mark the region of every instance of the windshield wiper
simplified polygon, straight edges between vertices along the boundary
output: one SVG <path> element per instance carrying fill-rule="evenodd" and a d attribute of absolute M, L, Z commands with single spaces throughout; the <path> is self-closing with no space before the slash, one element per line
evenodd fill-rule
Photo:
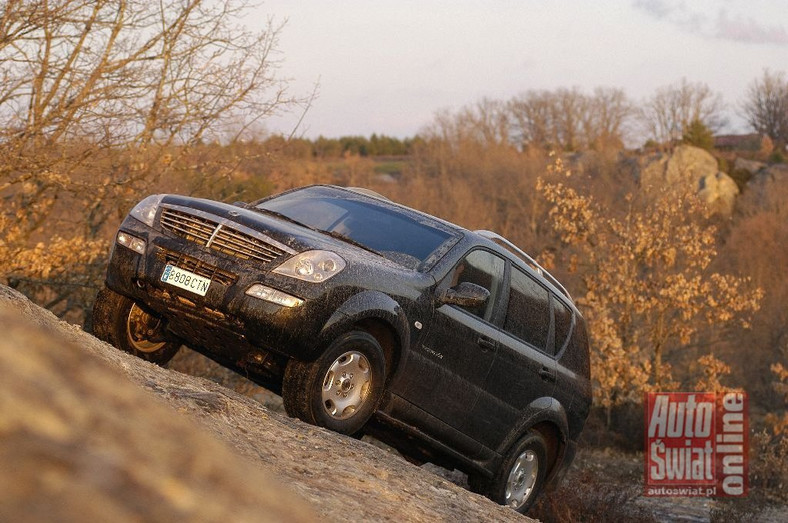
<path fill-rule="evenodd" d="M 377 255 L 382 256 L 381 253 L 345 235 L 335 231 L 328 231 L 311 226 L 298 221 L 282 213 L 265 208 L 259 207 L 250 207 L 254 210 L 263 214 L 267 214 L 306 228 L 316 232 L 322 233 L 368 251 Z"/>
<path fill-rule="evenodd" d="M 322 232 L 334 238 L 336 238 L 355 246 L 377 255 L 382 256 L 381 253 L 351 238 L 345 235 L 335 231 L 325 231 L 321 231 Z"/>
<path fill-rule="evenodd" d="M 298 221 L 282 213 L 265 208 L 257 207 L 249 207 L 253 210 L 263 214 L 267 214 L 284 220 L 297 225 L 304 227 L 313 231 L 322 232 L 317 229 L 311 226 Z"/>

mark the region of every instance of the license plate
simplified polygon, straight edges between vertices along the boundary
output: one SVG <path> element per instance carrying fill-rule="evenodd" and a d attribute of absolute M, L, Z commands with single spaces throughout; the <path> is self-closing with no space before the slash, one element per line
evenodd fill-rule
<path fill-rule="evenodd" d="M 167 263 L 161 277 L 161 281 L 196 294 L 201 296 L 205 296 L 212 280 L 200 276 L 187 270 L 168 264 Z"/>

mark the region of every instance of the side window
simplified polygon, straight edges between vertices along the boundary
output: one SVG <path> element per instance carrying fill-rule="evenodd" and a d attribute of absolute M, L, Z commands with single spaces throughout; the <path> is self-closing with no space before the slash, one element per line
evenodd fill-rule
<path fill-rule="evenodd" d="M 572 320 L 572 312 L 560 299 L 554 296 L 553 299 L 553 307 L 555 322 L 555 348 L 552 354 L 557 354 L 563 347 L 570 332 Z"/>
<path fill-rule="evenodd" d="M 551 352 L 546 350 L 550 324 L 550 316 L 549 295 L 547 290 L 519 269 L 513 268 L 511 276 L 511 288 L 504 328 L 510 334 L 546 352 Z"/>
<path fill-rule="evenodd" d="M 475 308 L 463 307 L 463 309 L 487 321 L 491 320 L 495 303 L 500 293 L 504 274 L 505 263 L 504 259 L 484 250 L 474 250 L 465 257 L 457 266 L 452 274 L 451 287 L 464 282 L 470 282 L 482 286 L 490 292 L 490 297 L 483 306 Z"/>

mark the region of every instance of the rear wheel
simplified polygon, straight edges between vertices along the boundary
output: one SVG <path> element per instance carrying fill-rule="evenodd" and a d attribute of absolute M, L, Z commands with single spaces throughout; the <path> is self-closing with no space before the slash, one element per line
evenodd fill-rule
<path fill-rule="evenodd" d="M 486 480 L 477 477 L 471 478 L 471 485 L 473 489 L 485 495 L 497 503 L 508 506 L 520 513 L 525 514 L 535 501 L 542 489 L 546 477 L 547 459 L 546 445 L 544 439 L 538 431 L 530 431 L 512 447 L 506 456 L 499 470 L 492 479 Z"/>
<path fill-rule="evenodd" d="M 93 332 L 98 338 L 111 344 L 117 348 L 146 360 L 160 365 L 164 365 L 173 358 L 180 348 L 180 342 L 167 338 L 163 321 L 142 308 L 129 298 L 115 292 L 105 287 L 97 295 L 93 310 Z"/>
<path fill-rule="evenodd" d="M 289 361 L 284 375 L 282 395 L 285 409 L 290 416 L 296 417 L 308 423 L 325 427 L 340 433 L 351 435 L 361 430 L 377 408 L 383 393 L 386 373 L 384 353 L 376 339 L 366 332 L 354 331 L 340 337 L 314 362 Z"/>

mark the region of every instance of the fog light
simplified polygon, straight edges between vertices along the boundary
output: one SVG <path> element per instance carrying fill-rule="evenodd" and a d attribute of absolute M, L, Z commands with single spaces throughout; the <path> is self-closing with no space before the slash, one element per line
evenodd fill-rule
<path fill-rule="evenodd" d="M 283 292 L 261 284 L 255 284 L 248 288 L 245 294 L 266 301 L 287 307 L 293 307 L 300 306 L 303 302 L 303 300 Z"/>
<path fill-rule="evenodd" d="M 146 243 L 145 241 L 128 234 L 124 232 L 118 232 L 116 239 L 117 243 L 134 251 L 140 254 L 144 254 L 146 249 Z"/>

